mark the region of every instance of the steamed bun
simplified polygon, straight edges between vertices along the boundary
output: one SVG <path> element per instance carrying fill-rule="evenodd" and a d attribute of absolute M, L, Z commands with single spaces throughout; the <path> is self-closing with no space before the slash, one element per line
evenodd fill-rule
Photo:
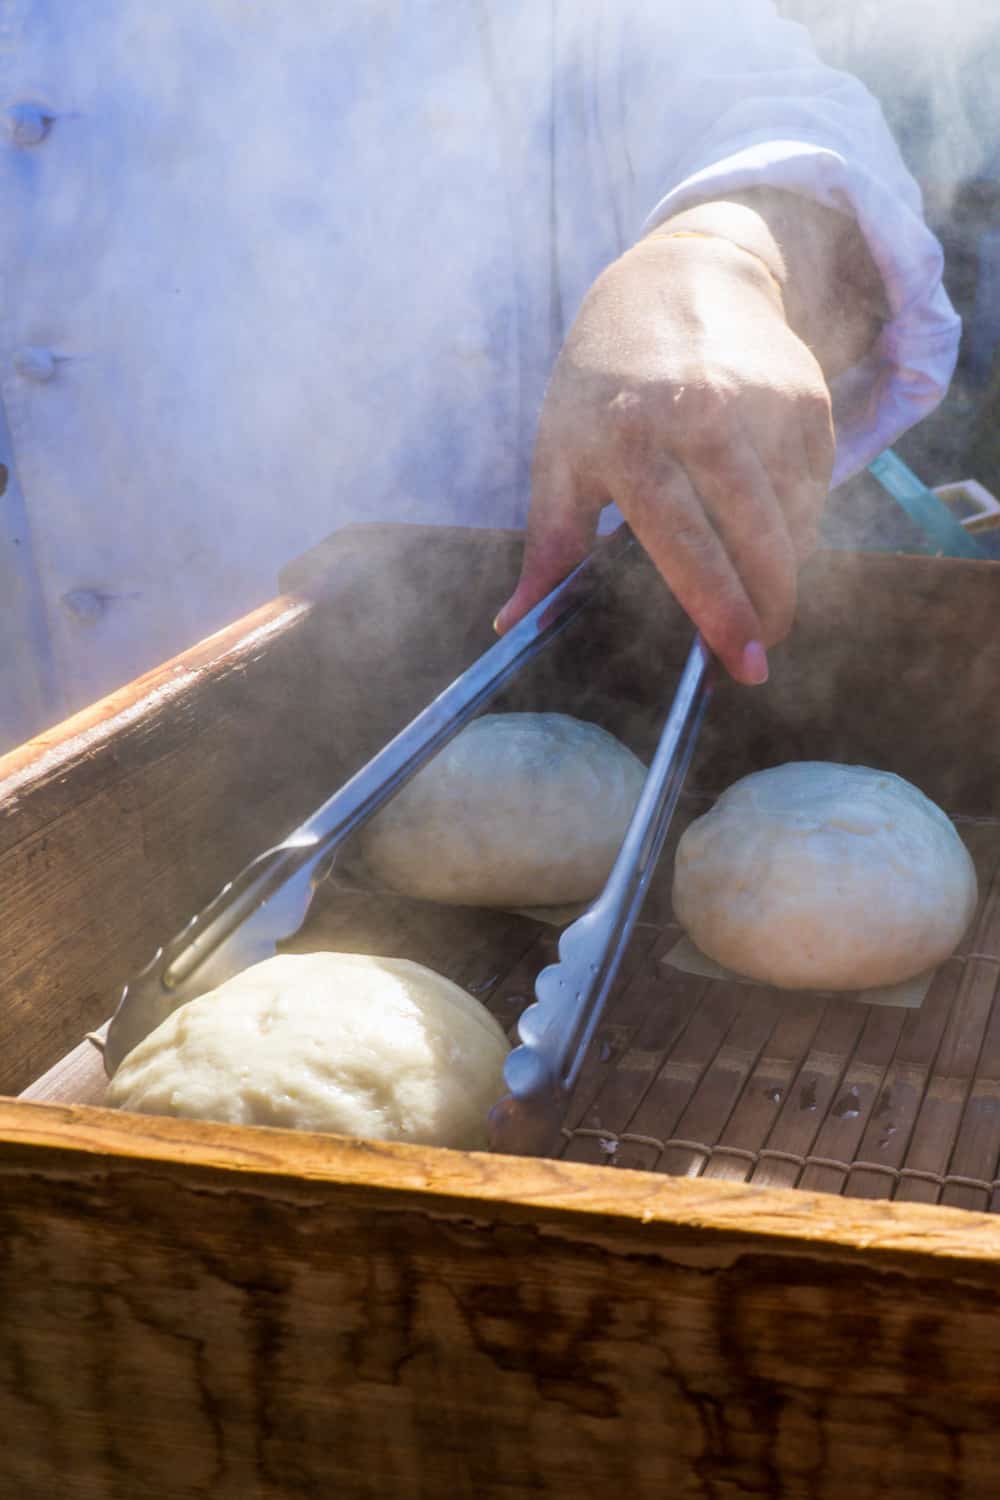
<path fill-rule="evenodd" d="M 125 1058 L 108 1087 L 108 1103 L 126 1110 L 472 1149 L 486 1147 L 486 1114 L 503 1092 L 502 1067 L 509 1047 L 501 1028 L 480 1003 L 451 981 L 412 961 L 349 954 L 279 955 L 255 966 L 175 1011 Z"/>
<path fill-rule="evenodd" d="M 697 946 L 711 958 L 745 976 L 786 988 L 853 990 L 896 984 L 926 971 L 952 954 L 969 924 L 977 903 L 977 879 L 972 861 L 950 818 L 914 786 L 893 774 L 863 767 L 798 761 L 751 775 L 730 786 L 710 811 L 690 824 L 677 846 L 673 893 L 675 915 Z"/>
<path fill-rule="evenodd" d="M 440 903 L 502 908 L 549 907 L 593 899 L 608 877 L 642 788 L 646 769 L 633 753 L 599 726 L 557 713 L 484 715 L 464 728 L 359 834 L 359 853 L 366 873 L 380 885 L 403 894 Z"/>

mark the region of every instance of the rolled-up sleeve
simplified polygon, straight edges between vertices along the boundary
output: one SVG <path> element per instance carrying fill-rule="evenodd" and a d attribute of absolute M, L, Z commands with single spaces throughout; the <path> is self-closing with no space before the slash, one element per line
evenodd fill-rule
<path fill-rule="evenodd" d="M 831 383 L 838 445 L 833 484 L 856 472 L 938 404 L 946 391 L 957 359 L 960 324 L 942 285 L 943 252 L 924 221 L 920 191 L 904 164 L 877 103 L 857 79 L 820 63 L 802 26 L 780 21 L 767 0 L 706 1 L 691 28 L 674 100 L 673 128 L 664 105 L 633 92 L 625 107 L 635 191 L 639 232 L 644 232 L 691 203 L 765 185 L 804 196 L 855 218 L 884 281 L 890 316 L 870 356 Z M 667 163 L 656 183 L 653 156 L 659 118 Z M 665 7 L 642 5 L 643 19 L 652 25 Z M 648 62 L 642 61 L 637 74 L 652 84 Z"/>

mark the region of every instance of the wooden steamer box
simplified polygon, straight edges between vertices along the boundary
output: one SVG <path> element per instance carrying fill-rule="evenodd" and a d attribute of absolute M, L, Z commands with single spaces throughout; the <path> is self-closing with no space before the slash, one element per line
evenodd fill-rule
<path fill-rule="evenodd" d="M 983 904 L 961 951 L 940 969 L 919 1011 L 705 980 L 670 966 L 669 849 L 571 1109 L 561 1160 L 524 1160 L 127 1115 L 101 1109 L 100 1057 L 83 1036 L 106 1019 L 123 981 L 254 853 L 289 830 L 490 642 L 490 619 L 515 578 L 519 542 L 506 534 L 359 527 L 291 568 L 280 599 L 0 762 L 0 1071 L 0 1496 L 45 1500 L 338 1497 L 656 1496 L 985 1497 L 1000 1494 L 1000 1005 L 1000 643 L 1000 567 L 927 559 L 825 553 L 803 575 L 800 622 L 763 691 L 722 687 L 710 711 L 677 825 L 738 774 L 794 757 L 857 761 L 901 772 L 954 814 L 979 867 Z M 506 707 L 562 708 L 606 724 L 642 754 L 653 746 L 691 631 L 644 564 L 622 570 L 612 602 L 582 620 L 506 694 Z M 407 954 L 467 985 L 510 1027 L 554 949 L 553 932 L 524 918 L 324 891 L 297 945 Z"/>

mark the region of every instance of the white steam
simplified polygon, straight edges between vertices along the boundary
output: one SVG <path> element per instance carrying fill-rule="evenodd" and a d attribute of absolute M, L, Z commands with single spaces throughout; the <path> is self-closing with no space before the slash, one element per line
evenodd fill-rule
<path fill-rule="evenodd" d="M 982 177 L 1000 183 L 1000 122 L 995 103 L 995 85 L 1000 62 L 1000 13 L 995 0 L 956 0 L 943 6 L 939 0 L 778 0 L 778 8 L 786 18 L 804 23 L 824 60 L 859 77 L 879 100 L 909 166 L 923 186 L 929 218 L 937 222 L 947 214 L 959 184 Z"/>

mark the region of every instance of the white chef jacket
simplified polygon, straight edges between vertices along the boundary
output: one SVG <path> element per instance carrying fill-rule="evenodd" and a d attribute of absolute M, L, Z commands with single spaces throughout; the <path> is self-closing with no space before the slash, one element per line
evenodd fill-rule
<path fill-rule="evenodd" d="M 769 0 L 178 0 L 0 0 L 0 105 L 8 126 L 0 151 L 0 460 L 9 471 L 0 504 L 0 571 L 4 648 L 0 676 L 0 745 L 20 741 L 271 597 L 279 567 L 341 525 L 358 519 L 521 526 L 527 517 L 530 454 L 546 376 L 584 292 L 598 273 L 651 224 L 694 199 L 767 182 L 856 215 L 886 282 L 893 317 L 872 357 L 837 384 L 838 478 L 861 466 L 941 398 L 956 356 L 957 322 L 940 284 L 941 254 L 877 106 L 857 82 L 818 63 L 804 29 L 778 20 Z"/>

